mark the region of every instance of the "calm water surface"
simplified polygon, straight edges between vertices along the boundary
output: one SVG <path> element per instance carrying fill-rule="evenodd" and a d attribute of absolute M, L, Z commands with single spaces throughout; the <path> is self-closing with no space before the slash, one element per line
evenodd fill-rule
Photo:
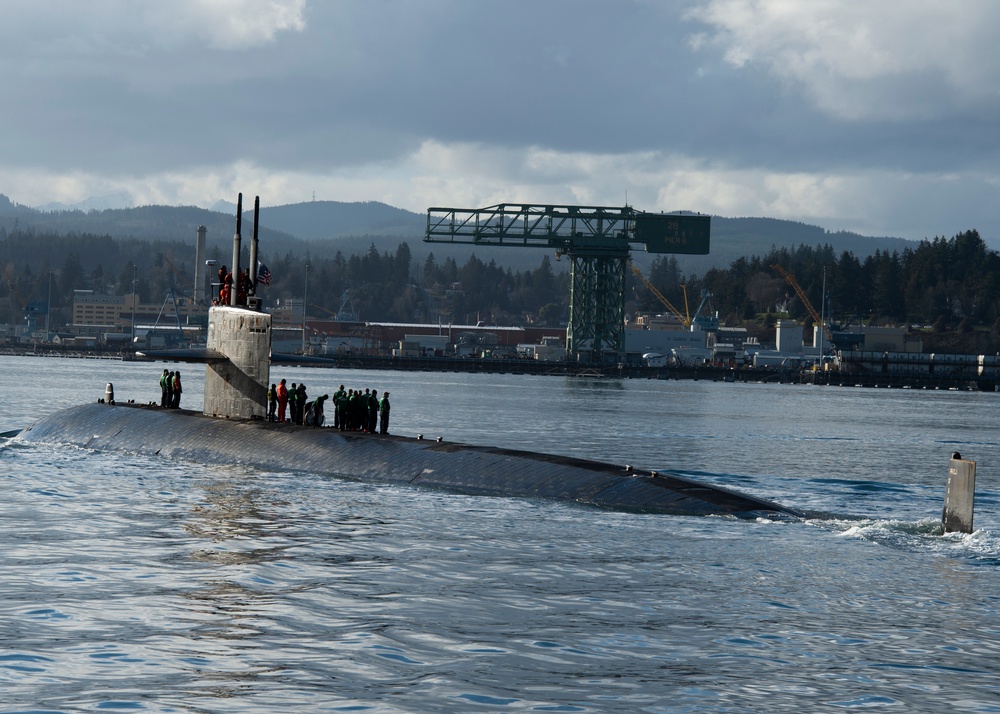
<path fill-rule="evenodd" d="M 294 368 L 272 375 L 306 383 L 312 396 L 348 386 L 392 391 L 394 432 L 601 459 L 676 472 L 821 514 L 816 520 L 788 523 L 613 513 L 561 503 L 452 495 L 433 491 L 352 483 L 296 470 L 293 453 L 284 472 L 265 472 L 0 441 L 0 712 L 148 711 L 153 712 L 636 712 L 921 711 L 1000 712 L 1000 520 L 998 394 L 690 382 L 352 371 Z M 118 400 L 157 401 L 160 364 L 0 356 L 0 431 L 23 427 L 42 414 L 100 397 L 112 381 Z M 978 462 L 976 534 L 938 535 L 948 457 L 955 450 Z M 203 369 L 180 364 L 185 386 L 182 406 L 200 408 Z"/>

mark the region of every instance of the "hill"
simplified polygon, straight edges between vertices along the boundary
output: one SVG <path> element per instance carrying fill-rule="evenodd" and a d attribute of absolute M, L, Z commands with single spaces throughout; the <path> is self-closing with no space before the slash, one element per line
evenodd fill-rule
<path fill-rule="evenodd" d="M 401 241 L 409 242 L 415 262 L 419 264 L 432 252 L 439 261 L 450 256 L 462 262 L 475 251 L 484 262 L 492 261 L 518 270 L 538 266 L 543 250 L 507 250 L 423 243 L 426 216 L 378 202 L 315 201 L 261 208 L 260 233 L 262 255 L 332 255 L 340 250 L 345 256 L 366 253 L 373 244 L 379 252 L 394 252 Z M 42 211 L 15 203 L 0 193 L 0 229 L 9 232 L 14 229 L 65 234 L 80 233 L 154 241 L 193 241 L 198 225 L 207 226 L 209 249 L 216 248 L 224 255 L 231 249 L 235 225 L 234 210 L 228 213 L 187 206 L 151 206 L 98 210 Z M 769 218 L 713 218 L 710 256 L 677 256 L 680 269 L 686 274 L 702 274 L 711 267 L 725 267 L 741 257 L 764 254 L 773 247 L 830 245 L 838 254 L 847 250 L 862 260 L 878 250 L 900 251 L 917 243 L 900 238 L 864 236 L 848 232 L 830 232 L 818 226 Z M 248 239 L 252 230 L 252 210 L 244 213 L 243 236 Z M 649 263 L 653 256 L 637 253 L 634 260 L 641 266 Z"/>
<path fill-rule="evenodd" d="M 712 217 L 711 253 L 707 256 L 678 256 L 678 262 L 683 272 L 701 274 L 713 267 L 726 267 L 739 258 L 754 255 L 762 256 L 773 247 L 790 249 L 800 245 L 815 246 L 830 245 L 838 255 L 848 250 L 861 260 L 877 251 L 901 252 L 907 248 L 916 248 L 917 242 L 895 237 L 872 237 L 844 231 L 831 232 L 814 225 L 780 219 L 747 217 L 733 218 Z"/>
<path fill-rule="evenodd" d="M 79 210 L 43 211 L 11 202 L 7 197 L 0 194 L 0 229 L 8 233 L 16 229 L 28 232 L 66 234 L 88 234 L 119 239 L 135 239 L 145 241 L 189 241 L 193 245 L 198 226 L 206 226 L 209 249 L 218 248 L 224 255 L 231 251 L 235 224 L 235 216 L 190 206 L 146 206 L 131 208 L 83 211 Z M 260 241 L 272 247 L 281 246 L 281 252 L 305 253 L 311 248 L 306 242 L 290 234 L 262 225 L 259 232 Z M 252 223 L 244 223 L 244 238 L 250 238 Z"/>
<path fill-rule="evenodd" d="M 309 241 L 316 240 L 327 240 L 365 235 L 393 237 L 404 236 L 421 237 L 427 223 L 425 216 L 377 202 L 346 203 L 331 201 L 314 201 L 305 203 L 260 208 L 260 223 Z"/>

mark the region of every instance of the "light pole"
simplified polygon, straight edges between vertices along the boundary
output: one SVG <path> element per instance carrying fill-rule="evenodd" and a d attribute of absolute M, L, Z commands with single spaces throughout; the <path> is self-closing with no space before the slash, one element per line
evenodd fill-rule
<path fill-rule="evenodd" d="M 824 364 L 823 359 L 825 328 L 826 286 L 826 268 L 824 265 L 822 276 L 821 315 L 821 322 L 819 332 L 819 352 L 818 357 L 820 370 L 822 370 Z"/>
<path fill-rule="evenodd" d="M 303 303 L 302 328 L 302 353 L 306 355 L 306 330 L 307 328 L 306 313 L 308 301 L 308 283 L 310 267 L 309 263 L 306 263 L 305 268 L 304 294 Z"/>
<path fill-rule="evenodd" d="M 45 341 L 50 342 L 50 322 L 51 302 L 52 282 L 53 274 L 50 270 L 48 278 L 48 293 L 46 309 L 45 335 Z"/>
<path fill-rule="evenodd" d="M 131 341 L 134 346 L 135 341 L 135 330 L 136 308 L 136 295 L 137 273 L 137 266 L 133 264 L 132 302 L 131 334 Z"/>

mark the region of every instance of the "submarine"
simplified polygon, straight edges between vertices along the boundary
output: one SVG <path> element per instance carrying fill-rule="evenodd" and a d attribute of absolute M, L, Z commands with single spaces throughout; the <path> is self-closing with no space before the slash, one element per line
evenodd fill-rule
<path fill-rule="evenodd" d="M 388 434 L 384 435 L 266 421 L 266 392 L 270 374 L 270 315 L 239 306 L 216 306 L 209 309 L 208 349 L 150 352 L 145 356 L 179 358 L 206 365 L 204 410 L 165 409 L 153 404 L 117 404 L 108 399 L 71 407 L 43 417 L 13 437 L 19 441 L 145 455 L 208 465 L 241 465 L 257 469 L 289 470 L 288 453 L 296 454 L 293 470 L 371 483 L 426 487 L 467 495 L 534 498 L 572 502 L 583 505 L 630 512 L 750 518 L 793 519 L 804 517 L 802 513 L 774 502 L 667 473 L 573 457 Z"/>
<path fill-rule="evenodd" d="M 531 498 L 567 501 L 614 510 L 679 515 L 730 515 L 743 518 L 778 518 L 801 517 L 800 513 L 768 501 L 669 474 L 577 458 L 495 447 L 481 446 L 410 437 L 349 432 L 261 420 L 222 418 L 188 410 L 166 409 L 150 405 L 91 403 L 65 409 L 39 420 L 14 438 L 22 441 L 146 455 L 205 464 L 243 465 L 257 469 L 289 470 L 288 453 L 295 453 L 293 470 L 374 483 L 429 487 L 458 494 Z"/>
<path fill-rule="evenodd" d="M 797 520 L 805 514 L 770 501 L 674 475 L 579 458 L 394 435 L 371 434 L 266 421 L 266 411 L 271 362 L 283 360 L 271 351 L 271 315 L 260 311 L 253 280 L 241 305 L 233 289 L 228 303 L 209 307 L 207 348 L 139 353 L 144 356 L 205 364 L 203 411 L 160 408 L 154 405 L 116 404 L 112 398 L 65 409 L 42 418 L 12 438 L 19 441 L 153 456 L 208 465 L 242 465 L 257 469 L 289 470 L 288 454 L 295 454 L 294 470 L 374 483 L 433 488 L 468 495 L 550 499 L 630 512 Z M 233 255 L 233 276 L 239 276 L 241 199 L 239 195 Z M 256 266 L 259 199 L 255 208 L 250 264 Z"/>

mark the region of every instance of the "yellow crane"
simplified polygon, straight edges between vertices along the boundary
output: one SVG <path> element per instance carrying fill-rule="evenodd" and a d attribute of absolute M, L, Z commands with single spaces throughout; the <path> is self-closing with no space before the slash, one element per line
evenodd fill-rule
<path fill-rule="evenodd" d="M 662 294 L 642 273 L 630 260 L 628 266 L 645 287 L 658 298 L 661 303 L 666 306 L 671 313 L 681 320 L 686 328 L 690 327 L 691 321 L 689 314 L 682 313 L 674 306 Z M 684 286 L 685 305 L 687 310 L 687 301 L 686 286 Z"/>
<path fill-rule="evenodd" d="M 786 270 L 781 266 L 777 264 L 769 266 L 781 275 L 784 279 L 793 289 L 812 318 L 815 324 L 821 325 L 829 344 L 832 344 L 832 334 L 828 326 L 817 312 L 800 286 L 793 274 Z"/>
<path fill-rule="evenodd" d="M 191 278 L 180 271 L 175 265 L 170 254 L 162 254 L 163 262 L 180 282 L 185 289 L 190 288 L 193 282 Z M 190 293 L 181 293 L 179 297 L 186 299 L 189 297 Z M 175 291 L 180 293 L 180 290 Z"/>
<path fill-rule="evenodd" d="M 12 299 L 16 304 L 19 312 L 24 310 L 31 298 L 38 289 L 41 284 L 41 280 L 36 280 L 34 286 L 29 294 L 26 295 L 20 291 L 20 282 L 16 276 L 16 269 L 14 263 L 10 262 L 6 267 L 3 274 L 9 292 Z"/>

